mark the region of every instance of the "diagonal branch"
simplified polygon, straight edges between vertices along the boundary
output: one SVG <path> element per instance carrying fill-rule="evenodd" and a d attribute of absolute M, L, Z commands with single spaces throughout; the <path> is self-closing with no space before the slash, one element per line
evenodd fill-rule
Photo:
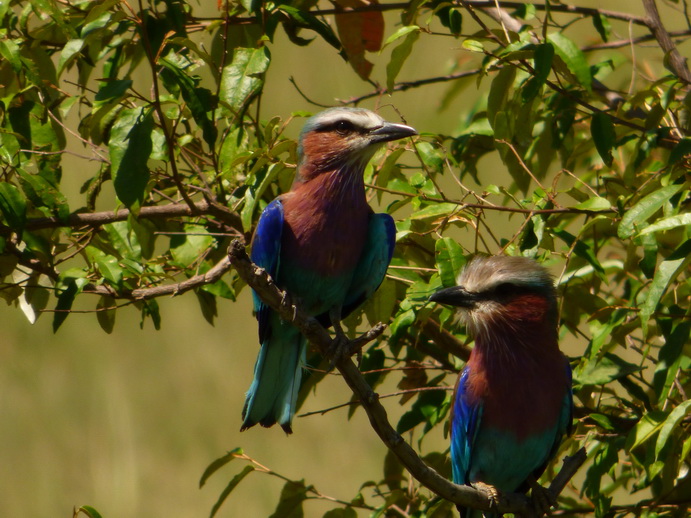
<path fill-rule="evenodd" d="M 655 0 L 643 0 L 643 4 L 647 15 L 646 23 L 652 33 L 655 37 L 667 57 L 670 70 L 687 85 L 691 85 L 691 73 L 687 65 L 686 60 L 680 53 L 663 24 L 660 17 Z"/>
<path fill-rule="evenodd" d="M 388 421 L 386 410 L 380 402 L 378 394 L 374 392 L 350 358 L 344 358 L 337 361 L 335 365 L 367 413 L 371 425 L 380 438 L 417 481 L 436 494 L 458 505 L 489 511 L 520 513 L 524 517 L 535 517 L 530 500 L 525 495 L 510 493 L 501 493 L 496 507 L 487 492 L 467 486 L 463 486 L 452 483 L 426 464 L 406 441 L 394 429 Z M 266 271 L 253 264 L 247 255 L 243 243 L 234 239 L 229 249 L 229 257 L 238 274 L 258 295 L 269 307 L 278 312 L 282 318 L 298 327 L 304 336 L 324 354 L 329 350 L 332 340 L 328 332 L 313 318 L 308 315 L 299 307 L 290 303 L 287 294 L 278 288 Z M 382 333 L 385 328 L 385 324 L 378 324 L 362 337 L 361 341 L 374 339 Z M 585 458 L 573 456 L 566 461 L 574 473 L 583 462 Z M 558 494 L 562 488 L 555 486 L 554 493 Z"/>

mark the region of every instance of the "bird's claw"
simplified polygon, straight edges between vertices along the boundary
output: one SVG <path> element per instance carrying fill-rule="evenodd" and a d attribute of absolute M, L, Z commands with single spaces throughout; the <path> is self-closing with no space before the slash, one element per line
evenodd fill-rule
<path fill-rule="evenodd" d="M 537 516 L 540 517 L 544 515 L 551 516 L 551 508 L 557 506 L 557 502 L 552 492 L 548 489 L 538 484 L 536 480 L 532 479 L 528 481 L 531 488 L 531 498 L 534 509 Z"/>
<path fill-rule="evenodd" d="M 487 496 L 491 503 L 491 507 L 498 507 L 500 500 L 500 494 L 499 490 L 495 487 L 489 484 L 479 481 L 471 484 L 474 488 L 480 491 Z"/>

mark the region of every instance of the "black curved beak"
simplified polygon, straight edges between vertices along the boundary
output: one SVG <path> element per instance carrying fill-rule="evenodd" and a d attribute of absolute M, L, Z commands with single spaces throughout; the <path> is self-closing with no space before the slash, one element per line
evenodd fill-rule
<path fill-rule="evenodd" d="M 372 143 L 380 143 L 392 141 L 419 134 L 415 129 L 407 125 L 385 122 L 382 126 L 370 132 L 369 135 Z"/>
<path fill-rule="evenodd" d="M 430 296 L 429 301 L 458 307 L 469 308 L 473 308 L 476 303 L 480 300 L 478 294 L 467 291 L 463 286 L 454 286 L 447 288 L 441 289 Z"/>

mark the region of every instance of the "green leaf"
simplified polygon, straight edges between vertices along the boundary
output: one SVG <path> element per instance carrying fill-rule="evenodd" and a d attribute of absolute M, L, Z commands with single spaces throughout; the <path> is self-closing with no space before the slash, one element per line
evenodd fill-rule
<path fill-rule="evenodd" d="M 639 232 L 639 236 L 647 234 L 669 230 L 681 226 L 686 226 L 691 225 L 691 213 L 685 213 L 683 214 L 679 214 L 660 219 Z"/>
<path fill-rule="evenodd" d="M 10 63 L 15 74 L 18 74 L 23 68 L 21 59 L 19 42 L 22 40 L 7 39 L 5 35 L 0 41 L 0 54 L 6 61 Z"/>
<path fill-rule="evenodd" d="M 210 518 L 214 517 L 224 502 L 230 494 L 237 486 L 247 475 L 256 469 L 251 465 L 246 465 L 241 472 L 234 476 L 226 486 L 219 496 L 210 513 Z"/>
<path fill-rule="evenodd" d="M 63 274 L 63 288 L 61 292 L 58 296 L 53 322 L 53 332 L 56 332 L 68 316 L 75 298 L 89 281 L 84 276 L 84 272 L 72 272 L 68 271 Z M 78 277 L 69 277 L 74 274 L 81 276 Z"/>
<path fill-rule="evenodd" d="M 680 161 L 686 157 L 686 156 L 691 155 L 691 137 L 684 137 L 675 146 L 670 153 L 667 164 L 672 165 Z"/>
<path fill-rule="evenodd" d="M 265 75 L 270 64 L 271 58 L 268 48 L 262 47 L 257 49 L 241 48 L 235 49 L 232 61 L 223 68 L 219 93 L 219 100 L 229 108 L 234 116 L 241 113 L 256 95 L 262 91 Z"/>
<path fill-rule="evenodd" d="M 214 109 L 211 92 L 208 89 L 197 87 L 194 80 L 189 75 L 186 69 L 179 65 L 179 61 L 174 54 L 170 59 L 165 58 L 161 60 L 161 64 L 171 73 L 176 83 L 179 87 L 180 92 L 195 121 L 202 129 L 202 133 L 203 137 L 210 149 L 214 149 L 217 133 L 216 128 L 207 113 Z"/>
<path fill-rule="evenodd" d="M 19 168 L 18 172 L 22 188 L 29 200 L 37 207 L 49 207 L 61 220 L 66 221 L 70 213 L 69 207 L 66 199 L 63 193 L 58 190 L 52 183 L 39 174 L 31 174 Z"/>
<path fill-rule="evenodd" d="M 287 481 L 282 490 L 278 506 L 270 518 L 303 518 L 304 514 L 303 509 L 303 503 L 307 498 L 307 488 L 304 484 L 303 480 L 298 481 Z"/>
<path fill-rule="evenodd" d="M 152 132 L 154 127 L 151 109 L 140 107 L 132 109 L 125 109 L 120 112 L 111 132 L 109 148 L 114 187 L 119 200 L 136 213 L 142 205 L 150 175 L 147 163 L 152 150 Z"/>
<path fill-rule="evenodd" d="M 313 30 L 321 36 L 328 43 L 341 53 L 342 49 L 340 41 L 329 25 L 323 22 L 318 18 L 307 11 L 303 10 L 287 5 L 280 5 L 275 9 L 286 14 L 299 26 Z"/>
<path fill-rule="evenodd" d="M 672 433 L 682 418 L 686 417 L 688 413 L 688 410 L 691 406 L 691 400 L 686 400 L 673 409 L 663 423 L 658 436 L 655 448 L 655 459 L 657 460 L 662 450 L 667 443 Z"/>
<path fill-rule="evenodd" d="M 630 451 L 646 442 L 654 436 L 662 426 L 667 414 L 661 411 L 654 411 L 643 415 L 635 427 L 632 429 L 627 438 L 626 448 Z"/>
<path fill-rule="evenodd" d="M 444 157 L 440 150 L 428 142 L 419 140 L 415 144 L 416 149 L 425 165 L 429 168 L 431 173 L 443 173 Z"/>
<path fill-rule="evenodd" d="M 396 79 L 403 65 L 411 53 L 413 45 L 419 37 L 419 27 L 415 26 L 410 26 L 411 30 L 407 33 L 404 40 L 392 51 L 390 60 L 386 67 L 387 84 L 387 88 L 390 93 L 393 90 Z"/>
<path fill-rule="evenodd" d="M 603 112 L 597 112 L 593 114 L 591 122 L 591 133 L 596 148 L 603 161 L 608 167 L 612 166 L 613 160 L 612 151 L 616 143 L 616 134 L 612 120 L 610 116 Z"/>
<path fill-rule="evenodd" d="M 607 17 L 596 11 L 592 17 L 592 23 L 604 42 L 607 42 L 609 39 L 609 35 L 611 31 L 611 26 Z"/>
<path fill-rule="evenodd" d="M 664 260 L 660 264 L 649 288 L 647 297 L 640 307 L 640 318 L 644 334 L 647 334 L 647 322 L 656 309 L 659 302 L 670 283 L 686 269 L 691 259 L 691 238 L 683 243 L 671 254 Z"/>
<path fill-rule="evenodd" d="M 0 182 L 0 210 L 8 226 L 19 235 L 21 236 L 26 223 L 27 212 L 27 206 L 26 201 L 19 190 L 12 184 L 5 182 Z"/>
<path fill-rule="evenodd" d="M 90 506 L 86 505 L 82 506 L 81 506 L 77 509 L 77 513 L 83 513 L 86 515 L 90 518 L 102 518 L 101 514 L 94 508 Z"/>
<path fill-rule="evenodd" d="M 647 225 L 647 220 L 652 216 L 675 194 L 684 186 L 681 184 L 672 184 L 661 188 L 649 194 L 642 199 L 624 214 L 618 228 L 618 236 L 622 239 L 626 239 L 632 236 L 645 226 Z"/>
<path fill-rule="evenodd" d="M 454 240 L 445 236 L 435 242 L 436 265 L 443 287 L 448 287 L 456 285 L 456 278 L 461 269 L 466 264 L 466 259 L 463 253 L 463 248 Z"/>
<path fill-rule="evenodd" d="M 609 201 L 605 198 L 597 196 L 594 196 L 576 205 L 574 208 L 582 210 L 603 211 L 608 211 L 613 209 Z"/>
<path fill-rule="evenodd" d="M 239 456 L 243 454 L 243 448 L 235 448 L 224 455 L 213 461 L 205 470 L 199 482 L 199 488 L 203 487 L 209 477 L 221 468 Z"/>
<path fill-rule="evenodd" d="M 203 226 L 191 225 L 184 225 L 183 230 L 187 235 L 175 235 L 171 237 L 171 245 L 170 250 L 174 263 L 184 268 L 190 267 L 194 263 L 199 260 L 213 242 L 214 238 L 208 234 L 208 231 Z"/>
<path fill-rule="evenodd" d="M 536 46 L 534 53 L 534 66 L 535 74 L 524 85 L 521 92 L 522 98 L 524 103 L 533 99 L 538 93 L 548 78 L 552 68 L 552 63 L 554 55 L 554 46 L 550 43 L 546 43 Z"/>
<path fill-rule="evenodd" d="M 593 385 L 604 385 L 638 371 L 643 370 L 639 366 L 625 361 L 614 354 L 607 353 L 599 360 L 593 360 L 589 361 L 574 371 L 574 383 L 582 386 Z"/>
<path fill-rule="evenodd" d="M 61 75 L 67 65 L 70 64 L 77 54 L 81 52 L 85 44 L 85 40 L 81 39 L 72 39 L 65 44 L 60 55 L 58 62 L 57 72 L 59 77 Z"/>
<path fill-rule="evenodd" d="M 113 330 L 116 316 L 116 302 L 113 297 L 105 296 L 101 296 L 96 306 L 97 312 L 96 311 L 97 320 L 100 326 L 106 333 L 111 334 Z"/>
<path fill-rule="evenodd" d="M 138 265 L 142 255 L 141 247 L 135 233 L 127 221 L 121 221 L 103 225 L 103 230 L 106 231 L 110 244 L 121 256 L 121 257 L 135 261 Z M 141 266 L 138 270 L 141 271 Z"/>
<path fill-rule="evenodd" d="M 103 106 L 120 99 L 125 96 L 133 81 L 129 79 L 125 79 L 121 80 L 117 80 L 107 81 L 99 90 L 94 98 L 93 109 L 94 111 Z"/>
<path fill-rule="evenodd" d="M 409 26 L 404 26 L 395 31 L 392 35 L 387 38 L 382 46 L 382 49 L 398 39 L 406 37 L 411 33 L 415 32 L 419 32 L 420 30 L 419 26 L 415 25 L 407 25 Z"/>
<path fill-rule="evenodd" d="M 458 210 L 458 205 L 454 203 L 434 203 L 420 210 L 414 212 L 409 219 L 416 220 L 434 218 L 449 216 L 457 210 Z"/>
<path fill-rule="evenodd" d="M 516 75 L 516 68 L 512 66 L 505 66 L 496 75 L 492 81 L 488 95 L 487 108 L 487 118 L 492 128 L 496 130 L 496 115 L 503 110 L 514 82 Z"/>
<path fill-rule="evenodd" d="M 591 92 L 592 84 L 592 79 L 590 69 L 585 55 L 573 41 L 561 33 L 551 33 L 547 38 L 549 42 L 553 44 L 555 52 L 564 62 L 582 86 Z"/>

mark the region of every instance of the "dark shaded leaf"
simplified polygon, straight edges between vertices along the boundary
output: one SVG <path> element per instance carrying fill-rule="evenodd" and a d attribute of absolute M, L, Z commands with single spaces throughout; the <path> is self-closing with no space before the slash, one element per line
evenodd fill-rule
<path fill-rule="evenodd" d="M 138 211 L 143 202 L 150 175 L 147 163 L 152 150 L 152 142 L 153 120 L 151 111 L 147 107 L 121 110 L 112 129 L 109 147 L 114 187 L 119 200 L 134 212 Z"/>
<path fill-rule="evenodd" d="M 533 99 L 538 93 L 547 80 L 551 71 L 554 54 L 554 46 L 550 43 L 545 43 L 537 46 L 534 52 L 534 67 L 535 73 L 524 85 L 521 92 L 523 102 L 527 102 Z"/>
<path fill-rule="evenodd" d="M 283 487 L 278 505 L 270 518 L 301 518 L 304 516 L 303 507 L 303 503 L 307 498 L 307 488 L 302 481 L 288 481 Z"/>
<path fill-rule="evenodd" d="M 246 465 L 243 470 L 232 478 L 221 493 L 213 507 L 210 514 L 210 518 L 213 518 L 220 509 L 220 508 L 227 498 L 237 486 L 247 475 L 256 469 L 251 465 Z"/>
<path fill-rule="evenodd" d="M 593 113 L 591 124 L 591 133 L 594 143 L 599 155 L 607 166 L 611 168 L 613 160 L 612 151 L 616 142 L 616 135 L 611 117 L 605 113 L 601 112 Z"/>
<path fill-rule="evenodd" d="M 5 182 L 0 182 L 0 210 L 7 225 L 21 237 L 24 228 L 26 223 L 26 209 L 27 211 L 26 201 L 19 190 L 12 184 Z"/>

